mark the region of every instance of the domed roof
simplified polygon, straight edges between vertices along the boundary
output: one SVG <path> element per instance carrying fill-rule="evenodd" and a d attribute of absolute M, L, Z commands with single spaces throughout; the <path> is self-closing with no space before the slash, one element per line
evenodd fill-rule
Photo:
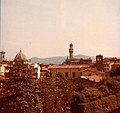
<path fill-rule="evenodd" d="M 19 53 L 17 53 L 14 60 L 17 61 L 26 61 L 27 60 L 25 55 L 23 54 L 21 50 L 20 49 Z"/>

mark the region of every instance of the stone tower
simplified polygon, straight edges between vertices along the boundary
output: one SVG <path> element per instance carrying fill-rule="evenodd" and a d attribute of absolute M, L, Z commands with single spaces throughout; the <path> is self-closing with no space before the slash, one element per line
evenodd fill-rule
<path fill-rule="evenodd" d="M 0 61 L 6 60 L 5 59 L 5 53 L 6 52 L 2 51 L 0 53 Z"/>
<path fill-rule="evenodd" d="M 99 71 L 103 71 L 104 69 L 103 60 L 103 56 L 101 55 L 97 55 L 96 58 L 96 66 Z"/>
<path fill-rule="evenodd" d="M 72 42 L 69 46 L 69 59 L 73 59 L 73 45 Z"/>

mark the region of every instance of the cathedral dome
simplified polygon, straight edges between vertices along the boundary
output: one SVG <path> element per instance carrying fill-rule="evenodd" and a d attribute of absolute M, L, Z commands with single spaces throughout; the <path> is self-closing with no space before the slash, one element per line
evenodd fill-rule
<path fill-rule="evenodd" d="M 26 61 L 27 60 L 25 55 L 23 54 L 21 50 L 20 49 L 19 53 L 17 53 L 14 59 L 16 61 Z"/>

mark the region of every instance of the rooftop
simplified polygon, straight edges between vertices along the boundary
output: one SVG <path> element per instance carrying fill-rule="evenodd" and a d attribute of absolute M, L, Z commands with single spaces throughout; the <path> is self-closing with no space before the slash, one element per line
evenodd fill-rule
<path fill-rule="evenodd" d="M 52 68 L 57 69 L 69 69 L 67 68 L 72 69 L 77 69 L 89 67 L 89 65 L 55 65 L 47 67 L 50 69 L 54 69 Z"/>

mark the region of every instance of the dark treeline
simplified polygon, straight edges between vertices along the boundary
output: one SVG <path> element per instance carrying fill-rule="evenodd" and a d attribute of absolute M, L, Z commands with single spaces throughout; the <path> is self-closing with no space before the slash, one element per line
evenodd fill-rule
<path fill-rule="evenodd" d="M 7 76 L 9 77 L 9 79 L 1 81 L 0 94 L 0 109 L 1 113 L 9 113 L 7 112 L 14 113 L 70 113 L 71 107 L 71 103 L 75 102 L 76 103 L 82 103 L 91 102 L 94 100 L 100 99 L 100 98 L 109 96 L 110 94 L 118 95 L 120 91 L 120 77 L 115 77 L 109 78 L 100 82 L 99 84 L 91 81 L 79 78 L 72 80 L 70 80 L 63 78 L 61 74 L 50 76 L 48 76 L 42 80 L 39 80 L 34 77 L 36 71 L 27 64 L 15 64 L 11 66 L 10 71 Z"/>

